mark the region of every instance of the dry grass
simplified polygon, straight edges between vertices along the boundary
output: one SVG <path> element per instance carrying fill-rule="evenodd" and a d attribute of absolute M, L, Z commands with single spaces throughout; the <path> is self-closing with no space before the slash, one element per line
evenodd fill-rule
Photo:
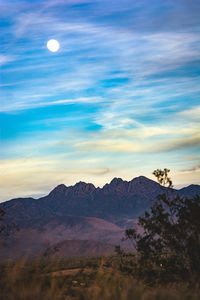
<path fill-rule="evenodd" d="M 45 261 L 41 260 L 29 261 L 21 261 L 13 263 L 8 263 L 0 265 L 0 299 L 3 300 L 64 300 L 74 300 L 72 299 L 82 300 L 157 300 L 167 299 L 172 300 L 195 300 L 200 299 L 200 291 L 196 288 L 189 288 L 185 285 L 172 285 L 165 287 L 161 286 L 153 287 L 146 286 L 141 282 L 136 281 L 133 275 L 121 272 L 118 267 L 118 262 L 113 258 L 106 257 L 104 258 L 73 259 L 64 261 Z"/>

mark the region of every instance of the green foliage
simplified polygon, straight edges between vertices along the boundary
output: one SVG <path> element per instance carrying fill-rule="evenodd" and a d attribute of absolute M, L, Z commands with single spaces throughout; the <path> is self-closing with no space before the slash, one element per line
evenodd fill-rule
<path fill-rule="evenodd" d="M 139 277 L 144 279 L 150 283 L 161 282 L 171 282 L 183 280 L 196 282 L 199 278 L 200 274 L 200 197 L 196 196 L 191 199 L 180 197 L 168 192 L 158 196 L 157 200 L 152 205 L 149 212 L 146 211 L 143 216 L 139 217 L 137 228 L 126 230 L 125 237 L 132 241 L 137 251 L 138 257 L 137 264 L 135 264 L 135 269 Z M 168 175 L 170 170 L 165 169 L 163 170 L 157 170 L 152 173 L 157 177 L 158 182 L 172 188 L 172 182 Z"/>

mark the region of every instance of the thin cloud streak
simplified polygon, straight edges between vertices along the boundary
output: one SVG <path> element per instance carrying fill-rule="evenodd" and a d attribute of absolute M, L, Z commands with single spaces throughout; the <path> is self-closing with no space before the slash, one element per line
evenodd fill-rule
<path fill-rule="evenodd" d="M 188 173 L 198 171 L 200 170 L 200 164 L 199 164 L 197 165 L 196 165 L 190 168 L 181 170 L 183 172 L 188 172 L 186 173 L 190 172 Z"/>

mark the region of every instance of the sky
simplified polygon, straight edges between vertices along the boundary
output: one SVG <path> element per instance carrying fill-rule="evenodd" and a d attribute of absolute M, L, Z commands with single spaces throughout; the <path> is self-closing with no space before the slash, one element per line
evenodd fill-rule
<path fill-rule="evenodd" d="M 175 187 L 179 188 L 193 183 L 199 185 L 200 171 L 199 132 L 200 96 L 200 2 L 193 0 L 114 0 L 68 0 L 30 1 L 0 0 L 0 201 L 18 197 L 32 196 L 36 198 L 46 194 L 57 185 L 63 183 L 68 186 L 80 181 L 91 182 L 97 186 L 102 186 L 114 177 L 120 177 L 127 181 L 141 175 L 153 178 L 152 171 L 158 168 L 169 168 Z M 46 45 L 49 39 L 56 39 L 60 44 L 60 50 L 53 53 L 47 49 Z"/>

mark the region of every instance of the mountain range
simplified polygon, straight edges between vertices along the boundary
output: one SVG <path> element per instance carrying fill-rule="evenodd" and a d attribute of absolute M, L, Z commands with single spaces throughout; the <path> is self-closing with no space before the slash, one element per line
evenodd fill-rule
<path fill-rule="evenodd" d="M 149 208 L 158 195 L 164 193 L 167 189 L 156 182 L 143 176 L 141 176 L 129 181 L 125 181 L 120 178 L 114 178 L 109 184 L 105 184 L 102 188 L 96 187 L 90 183 L 79 182 L 72 186 L 59 185 L 55 188 L 46 196 L 38 199 L 30 198 L 20 198 L 14 199 L 1 203 L 0 207 L 4 209 L 6 213 L 5 221 L 8 223 L 14 223 L 18 225 L 20 229 L 10 243 L 11 246 L 15 245 L 15 253 L 18 251 L 17 255 L 12 254 L 12 250 L 8 251 L 0 249 L 0 258 L 6 255 L 19 257 L 28 253 L 34 255 L 45 251 L 45 247 L 50 245 L 63 255 L 64 249 L 66 250 L 66 255 L 71 255 L 73 247 L 69 247 L 69 241 L 73 240 L 76 245 L 76 250 L 74 254 L 80 254 L 89 253 L 83 245 L 91 245 L 90 249 L 91 254 L 114 250 L 112 245 L 119 244 L 123 235 L 125 228 L 129 228 L 134 226 L 139 215 Z M 173 190 L 176 195 L 191 197 L 200 193 L 200 185 L 191 185 L 179 190 Z M 49 251 L 50 254 L 54 253 L 54 251 Z"/>

